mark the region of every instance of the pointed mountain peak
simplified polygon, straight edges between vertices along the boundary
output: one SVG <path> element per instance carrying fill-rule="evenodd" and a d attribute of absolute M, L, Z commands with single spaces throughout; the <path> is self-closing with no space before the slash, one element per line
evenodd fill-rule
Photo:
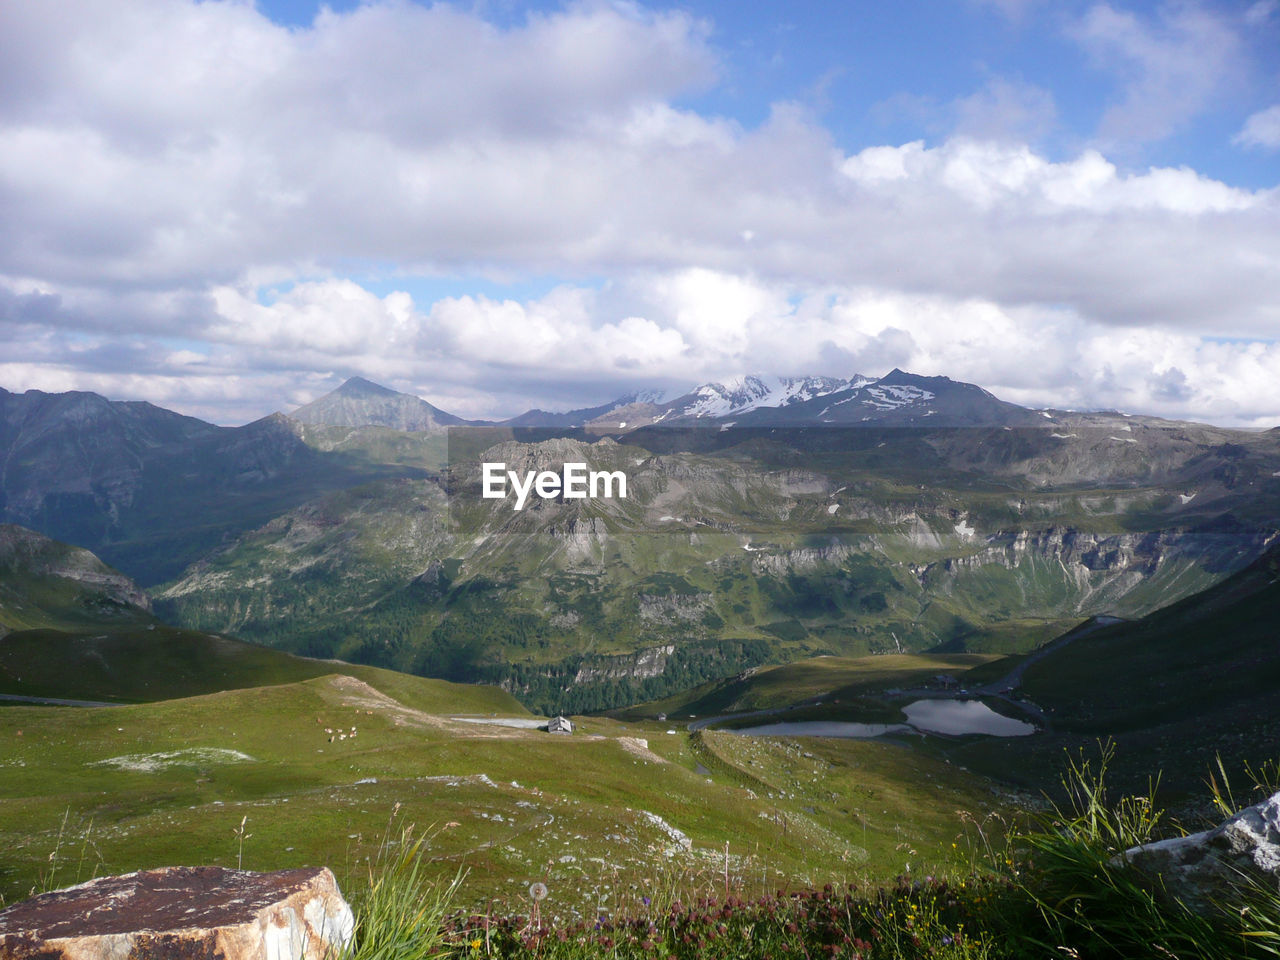
<path fill-rule="evenodd" d="M 297 409 L 290 415 L 292 419 L 304 423 L 352 427 L 380 426 L 403 431 L 425 431 L 467 422 L 411 394 L 401 393 L 357 376 L 350 378 L 333 391 Z"/>
<path fill-rule="evenodd" d="M 398 392 L 359 376 L 353 376 L 348 379 L 331 393 L 346 396 L 396 396 Z"/>

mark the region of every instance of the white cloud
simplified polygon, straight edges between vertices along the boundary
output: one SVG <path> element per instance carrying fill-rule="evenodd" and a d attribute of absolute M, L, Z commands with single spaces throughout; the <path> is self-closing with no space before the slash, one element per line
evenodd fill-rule
<path fill-rule="evenodd" d="M 1270 20 L 1280 8 L 1280 0 L 1258 0 L 1245 10 L 1244 19 L 1245 23 L 1251 26 L 1260 26 Z"/>
<path fill-rule="evenodd" d="M 1215 95 L 1238 74 L 1244 61 L 1240 36 L 1226 17 L 1191 2 L 1161 6 L 1155 16 L 1146 18 L 1106 3 L 1094 4 L 1070 31 L 1101 68 L 1116 75 L 1121 85 L 1119 100 L 1106 110 L 1098 131 L 1104 143 L 1119 144 L 1142 143 L 1164 139 L 1184 126 L 1188 120 L 1213 107 Z"/>
<path fill-rule="evenodd" d="M 1270 425 L 1280 418 L 1269 386 L 1280 373 L 1280 345 L 1265 340 L 1224 342 L 1147 325 L 1119 329 L 1097 323 L 1068 308 L 1040 306 L 1005 307 L 986 299 L 904 293 L 881 286 L 797 286 L 705 269 L 640 274 L 601 289 L 563 287 L 528 302 L 460 296 L 420 305 L 401 292 L 379 297 L 345 280 L 303 283 L 265 304 L 244 291 L 218 290 L 218 316 L 202 335 L 199 351 L 140 336 L 123 345 L 116 337 L 0 326 L 0 382 L 50 390 L 94 389 L 116 398 L 141 398 L 223 422 L 240 422 L 310 400 L 354 372 L 417 394 L 454 412 L 473 417 L 510 415 L 532 404 L 551 409 L 595 403 L 637 386 L 677 389 L 751 370 L 785 373 L 878 374 L 894 366 L 977 382 L 1010 400 L 1035 405 L 1109 407 L 1247 425 Z M 713 310 L 720 297 L 735 308 Z"/>
<path fill-rule="evenodd" d="M 1280 104 L 1273 106 L 1257 112 L 1248 117 L 1242 130 L 1233 138 L 1233 142 L 1247 147 L 1259 147 L 1267 149 L 1280 149 Z"/>
<path fill-rule="evenodd" d="M 1026 144 L 1055 107 L 1048 91 L 1000 76 L 952 108 L 962 134 L 935 144 L 877 145 L 847 156 L 811 111 L 783 102 L 756 128 L 678 105 L 717 76 L 706 25 L 681 12 L 657 13 L 624 4 L 584 3 L 504 29 L 458 7 L 373 2 L 292 31 L 271 24 L 248 3 L 188 3 L 177 0 L 53 0 L 0 7 L 0 351 L 5 385 L 74 383 L 120 396 L 144 395 L 226 421 L 308 399 L 342 374 L 357 373 L 420 393 L 466 416 L 599 401 L 627 386 L 686 385 L 744 371 L 878 373 L 896 364 L 1070 402 L 1123 405 L 1115 383 L 1131 383 L 1130 404 L 1171 411 L 1180 395 L 1206 402 L 1204 416 L 1248 418 L 1267 391 L 1236 395 L 1208 379 L 1231 372 L 1255 389 L 1275 350 L 1217 349 L 1204 335 L 1261 339 L 1280 329 L 1280 192 L 1238 189 L 1185 167 L 1124 171 L 1100 148 L 1055 160 Z M 1107 123 L 1149 139 L 1179 126 L 1228 81 L 1235 41 L 1224 21 L 1188 5 L 1149 20 L 1098 5 L 1079 24 L 1080 41 L 1118 69 L 1126 91 Z M 347 277 L 368 274 L 556 279 L 565 285 L 538 298 L 462 296 L 417 303 L 406 293 L 378 295 Z M 1128 338 L 1164 348 L 1143 373 Z"/>
<path fill-rule="evenodd" d="M 1096 150 L 1086 151 L 1073 161 L 1052 163 L 1025 146 L 957 139 L 931 151 L 918 141 L 897 148 L 871 147 L 843 161 L 840 172 L 862 186 L 891 180 L 907 191 L 942 190 L 961 201 L 981 209 L 1030 205 L 1032 216 L 1050 216 L 1073 211 L 1101 214 L 1145 210 L 1174 215 L 1195 215 L 1244 211 L 1267 205 L 1267 196 L 1230 187 L 1184 168 L 1153 168 L 1144 174 L 1123 175 Z"/>
<path fill-rule="evenodd" d="M 980 91 L 958 100 L 954 107 L 956 114 L 955 133 L 973 139 L 1029 142 L 1033 143 L 1045 137 L 1054 127 L 1057 111 L 1053 95 L 1046 89 L 1024 81 L 992 76 Z"/>
<path fill-rule="evenodd" d="M 346 281 L 305 283 L 267 305 L 231 290 L 218 291 L 219 320 L 210 327 L 204 349 L 163 352 L 161 342 L 141 340 L 123 351 L 106 338 L 27 337 L 0 367 L 0 381 L 52 390 L 93 388 L 116 398 L 143 398 L 225 422 L 238 422 L 312 399 L 354 372 L 420 395 L 464 417 L 506 416 L 535 404 L 553 410 L 599 402 L 633 388 L 659 386 L 677 390 L 755 370 L 781 373 L 882 374 L 893 366 L 980 383 L 1003 398 L 1033 406 L 1106 407 L 1238 425 L 1274 425 L 1280 417 L 1271 386 L 1280 375 L 1280 344 L 1272 340 L 1223 341 L 1146 324 L 1117 330 L 1067 308 L 1042 306 L 1005 307 L 986 299 L 904 293 L 879 286 L 801 287 L 703 269 L 643 274 L 607 289 L 560 288 L 529 302 L 458 296 L 419 306 L 401 292 L 379 297 Z M 733 309 L 712 310 L 722 297 Z"/>

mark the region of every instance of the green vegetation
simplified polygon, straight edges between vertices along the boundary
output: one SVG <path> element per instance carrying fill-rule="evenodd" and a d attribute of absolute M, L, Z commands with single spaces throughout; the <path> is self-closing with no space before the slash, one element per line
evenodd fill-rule
<path fill-rule="evenodd" d="M 398 837 L 390 836 L 397 811 L 393 811 L 386 834 L 366 869 L 366 884 L 357 884 L 352 904 L 356 915 L 356 924 L 352 941 L 336 960 L 434 960 L 446 954 L 444 920 L 462 879 L 460 872 L 448 883 L 426 881 L 427 864 L 424 845 L 430 838 L 427 834 L 414 835 L 414 825 L 401 826 Z"/>
<path fill-rule="evenodd" d="M 34 697 L 129 703 L 169 700 L 230 690 L 292 683 L 329 675 L 339 668 L 354 678 L 373 684 L 413 705 L 424 703 L 461 713 L 526 713 L 516 700 L 495 688 L 420 678 L 377 668 L 308 659 L 226 637 L 180 630 L 152 623 L 142 628 L 85 633 L 45 630 L 16 632 L 0 638 L 0 694 Z"/>
<path fill-rule="evenodd" d="M 1280 711 L 1280 664 L 1273 629 L 1280 612 L 1280 552 L 1273 548 L 1259 560 L 1208 590 L 1135 621 L 1113 624 L 1085 633 L 1026 668 L 1021 693 L 1045 710 L 1050 726 L 1047 736 L 961 745 L 950 754 L 954 761 L 1038 788 L 1052 781 L 1064 747 L 1073 750 L 1100 737 L 1114 738 L 1119 750 L 1112 774 L 1125 789 L 1141 792 L 1150 767 L 1165 770 L 1165 789 L 1176 803 L 1201 792 L 1204 773 L 1221 756 L 1233 777 L 1280 756 L 1280 732 L 1273 721 Z M 1190 818 L 1195 809 L 1181 811 Z"/>
<path fill-rule="evenodd" d="M 733 676 L 755 666 L 829 655 L 852 657 L 911 651 L 1026 653 L 1095 613 L 1138 616 L 1212 584 L 1261 549 L 1262 534 L 1254 527 L 1187 529 L 1205 520 L 1174 496 L 1154 457 L 1121 463 L 1124 482 L 1104 483 L 1088 471 L 1116 450 L 1105 434 L 1076 450 L 1037 431 L 806 431 L 744 438 L 646 431 L 621 444 L 552 436 L 540 444 L 507 441 L 502 457 L 552 464 L 572 455 L 602 469 L 627 469 L 633 492 L 628 501 L 540 502 L 517 515 L 504 503 L 482 500 L 459 450 L 445 467 L 435 440 L 383 429 L 306 428 L 307 442 L 362 475 L 294 505 L 201 559 L 159 590 L 161 615 L 188 628 L 232 634 L 282 649 L 451 679 L 500 683 L 536 710 L 596 710 L 672 695 L 690 683 Z M 669 659 L 679 674 L 658 682 L 616 660 L 668 645 L 687 651 Z M 1151 430 L 1139 442 L 1193 457 L 1186 440 Z M 479 430 L 472 445 L 506 437 Z M 1249 458 L 1270 457 L 1264 443 Z"/>
<path fill-rule="evenodd" d="M 74 873 L 80 849 L 88 849 L 87 870 L 108 874 L 178 862 L 235 865 L 242 854 L 235 830 L 248 817 L 242 864 L 256 871 L 327 863 L 340 878 L 359 875 L 377 850 L 389 811 L 399 803 L 404 821 L 439 828 L 431 844 L 432 878 L 468 870 L 458 901 L 515 909 L 529 883 L 540 879 L 553 890 L 544 908 L 568 921 L 614 907 L 627 890 L 642 886 L 656 859 L 698 870 L 722 866 L 727 841 L 734 873 L 769 886 L 888 880 L 903 871 L 936 873 L 961 861 L 950 845 L 962 831 L 958 809 L 980 818 L 1012 806 L 991 784 L 926 753 L 876 742 L 822 741 L 809 745 L 705 732 L 697 736 L 720 760 L 710 775 L 692 735 L 664 724 L 580 718 L 574 737 L 450 719 L 465 714 L 519 716 L 519 707 L 502 692 L 368 670 L 365 681 L 342 675 L 152 703 L 105 708 L 4 707 L 0 712 L 0 892 L 10 901 L 37 886 L 57 846 L 64 878 Z M 687 850 L 672 831 L 689 837 Z"/>
<path fill-rule="evenodd" d="M 138 626 L 156 622 L 141 605 L 145 603 L 145 597 L 128 578 L 108 567 L 88 551 L 49 539 L 29 530 L 8 524 L 0 524 L 0 637 L 11 631 L 47 628 L 76 630 Z"/>
<path fill-rule="evenodd" d="M 966 839 L 980 842 L 970 862 L 950 876 L 899 877 L 889 884 L 772 889 L 738 873 L 726 855 L 724 872 L 681 868 L 656 860 L 641 885 L 628 888 L 621 899 L 574 923 L 544 914 L 545 885 L 522 903 L 523 912 L 459 912 L 379 958 L 412 960 L 437 952 L 460 958 L 491 957 L 567 960 L 652 958 L 771 960 L 775 957 L 849 956 L 867 960 L 942 958 L 985 960 L 1031 960 L 1058 955 L 1105 960 L 1141 960 L 1176 957 L 1204 960 L 1243 960 L 1280 954 L 1280 892 L 1242 877 L 1232 895 L 1194 911 L 1164 890 L 1160 882 L 1117 859 L 1118 853 L 1155 837 L 1163 816 L 1149 796 L 1108 801 L 1106 777 L 1113 750 L 1105 745 L 1097 759 L 1072 761 L 1063 782 L 1070 801 L 993 838 L 986 825 L 972 820 Z M 406 869 L 403 855 L 380 875 L 371 874 L 370 889 L 382 891 L 390 884 L 404 916 L 439 918 L 449 890 L 440 882 L 419 888 L 416 870 Z M 395 928 L 382 919 L 373 929 Z M 377 944 L 396 941 L 384 933 Z"/>
<path fill-rule="evenodd" d="M 854 658 L 824 657 L 778 666 L 762 667 L 733 678 L 703 685 L 664 699 L 642 704 L 617 712 L 617 716 L 629 718 L 655 717 L 660 713 L 672 716 L 704 716 L 723 713 L 796 707 L 814 700 L 846 701 L 887 688 L 917 686 L 942 673 L 964 678 L 970 670 L 1000 659 L 990 654 L 889 654 L 880 656 Z"/>

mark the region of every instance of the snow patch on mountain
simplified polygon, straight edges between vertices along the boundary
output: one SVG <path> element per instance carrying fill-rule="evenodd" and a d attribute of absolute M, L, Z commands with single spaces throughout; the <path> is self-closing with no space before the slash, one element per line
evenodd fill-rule
<path fill-rule="evenodd" d="M 823 377 L 788 377 L 751 374 L 733 378 L 728 381 L 704 384 L 695 389 L 679 410 L 679 415 L 700 418 L 738 415 L 760 408 L 778 408 L 840 391 L 856 389 L 872 381 L 868 378 L 858 376 L 850 379 Z"/>
<path fill-rule="evenodd" d="M 863 392 L 867 398 L 863 401 L 879 410 L 891 410 L 919 402 L 934 399 L 935 394 L 925 389 L 911 385 L 887 385 L 880 384 L 866 388 Z"/>

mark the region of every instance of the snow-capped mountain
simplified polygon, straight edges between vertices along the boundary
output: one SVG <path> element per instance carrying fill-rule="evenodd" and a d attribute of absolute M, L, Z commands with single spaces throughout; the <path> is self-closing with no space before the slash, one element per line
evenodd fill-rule
<path fill-rule="evenodd" d="M 866 379 L 851 388 L 792 403 L 783 408 L 769 409 L 761 408 L 748 412 L 736 422 L 742 425 L 786 424 L 794 426 L 817 425 L 956 426 L 1028 425 L 1036 421 L 1034 415 L 1024 408 L 1000 400 L 982 388 L 945 377 L 925 377 L 895 369 L 883 377 L 873 380 Z"/>
<path fill-rule="evenodd" d="M 421 431 L 462 424 L 559 429 L 584 429 L 591 433 L 626 433 L 649 426 L 709 426 L 730 427 L 851 425 L 918 426 L 955 426 L 1041 424 L 1029 410 L 1001 401 L 980 387 L 942 377 L 924 377 L 896 369 L 882 377 L 783 376 L 752 374 L 704 384 L 667 402 L 659 391 L 638 390 L 597 406 L 561 412 L 533 409 L 500 423 L 461 420 L 417 397 L 399 393 L 355 377 L 333 392 L 293 412 L 292 418 L 303 422 L 351 426 L 378 425 L 406 431 Z"/>
<path fill-rule="evenodd" d="M 821 376 L 807 377 L 791 377 L 749 374 L 726 381 L 705 384 L 665 405 L 665 419 L 688 418 L 720 418 L 740 415 L 762 408 L 776 409 L 842 391 L 856 389 L 872 380 L 859 375 L 846 379 Z"/>

